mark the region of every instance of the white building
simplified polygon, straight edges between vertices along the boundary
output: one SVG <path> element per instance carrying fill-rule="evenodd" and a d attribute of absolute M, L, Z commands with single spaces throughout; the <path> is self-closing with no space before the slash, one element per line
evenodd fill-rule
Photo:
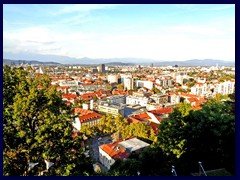
<path fill-rule="evenodd" d="M 185 73 L 187 72 L 177 72 L 176 77 L 176 82 L 182 85 L 183 85 L 184 81 L 186 81 L 188 78 L 187 74 Z"/>
<path fill-rule="evenodd" d="M 132 90 L 133 88 L 133 79 L 131 78 L 124 78 L 124 90 L 126 88 L 128 90 Z"/>
<path fill-rule="evenodd" d="M 139 87 L 144 87 L 148 89 L 152 89 L 153 87 L 153 82 L 152 81 L 148 81 L 136 80 L 136 86 Z"/>
<path fill-rule="evenodd" d="M 112 75 L 108 75 L 107 78 L 109 83 L 118 83 L 118 77 L 120 76 L 113 74 Z"/>
<path fill-rule="evenodd" d="M 205 83 L 195 83 L 195 85 L 191 87 L 191 94 L 193 94 L 199 96 L 204 96 L 209 93 L 210 93 L 210 86 L 209 86 Z"/>
<path fill-rule="evenodd" d="M 103 112 L 107 114 L 112 114 L 114 116 L 118 116 L 120 113 L 123 117 L 124 115 L 124 107 L 126 107 L 122 105 L 116 106 L 118 105 L 113 105 L 106 103 L 100 103 L 102 104 L 98 105 L 98 110 L 99 112 Z"/>
<path fill-rule="evenodd" d="M 134 77 L 130 74 L 120 74 L 120 79 L 121 77 L 120 81 L 121 79 L 121 83 L 125 81 L 123 80 L 127 78 L 132 78 Z"/>
<path fill-rule="evenodd" d="M 145 97 L 133 96 L 129 95 L 131 96 L 127 96 L 126 99 L 126 104 L 133 105 L 137 105 L 138 104 L 142 106 L 146 106 L 148 102 L 149 98 Z"/>
<path fill-rule="evenodd" d="M 221 83 L 215 84 L 214 93 L 217 93 L 215 94 L 219 93 L 224 95 L 229 94 L 230 94 L 234 93 L 235 87 L 235 80 L 230 80 L 232 81 L 226 81 Z"/>
<path fill-rule="evenodd" d="M 118 105 L 122 104 L 126 104 L 126 96 L 124 95 L 113 95 L 115 96 L 111 96 L 106 98 L 108 103 Z"/>
<path fill-rule="evenodd" d="M 78 84 L 78 82 L 74 80 L 59 80 L 59 85 L 62 86 L 69 86 L 69 87 L 73 86 L 77 86 Z"/>
<path fill-rule="evenodd" d="M 173 105 L 181 103 L 180 102 L 180 95 L 176 93 L 171 93 L 171 91 L 168 95 L 168 102 Z"/>

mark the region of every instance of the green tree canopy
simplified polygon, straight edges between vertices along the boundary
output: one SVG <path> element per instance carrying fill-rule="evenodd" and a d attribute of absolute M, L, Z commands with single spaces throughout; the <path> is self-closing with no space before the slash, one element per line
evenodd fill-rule
<path fill-rule="evenodd" d="M 86 171 L 91 171 L 90 165 L 83 152 L 81 147 L 82 137 L 72 138 L 72 119 L 70 115 L 70 110 L 61 99 L 61 95 L 58 91 L 57 93 L 55 85 L 50 87 L 50 81 L 49 77 L 45 75 L 35 78 L 28 76 L 27 72 L 22 69 L 12 69 L 8 67 L 3 67 L 6 74 L 4 88 L 4 92 L 14 92 L 5 96 L 6 100 L 6 104 L 4 107 L 4 146 L 3 153 L 4 161 L 3 165 L 4 175 L 14 175 L 18 176 L 25 175 L 35 175 L 46 169 L 45 159 L 54 163 L 54 166 L 44 173 L 44 175 L 81 175 Z M 28 171 L 29 165 L 30 162 L 39 163 L 32 170 Z"/>
<path fill-rule="evenodd" d="M 188 174 L 199 160 L 205 163 L 205 169 L 220 168 L 225 167 L 234 174 L 235 144 L 235 116 L 232 112 L 233 106 L 216 98 L 217 99 L 212 99 L 203 105 L 201 110 L 192 111 L 186 110 L 186 107 L 182 106 L 175 110 L 169 117 L 169 119 L 164 120 L 159 127 L 158 144 L 168 156 L 172 156 L 182 169 L 182 173 Z"/>

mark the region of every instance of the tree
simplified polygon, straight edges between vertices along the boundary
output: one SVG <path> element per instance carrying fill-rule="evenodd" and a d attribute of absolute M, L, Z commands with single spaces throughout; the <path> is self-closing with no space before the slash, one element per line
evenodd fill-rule
<path fill-rule="evenodd" d="M 50 81 L 49 77 L 45 75 L 35 78 L 28 76 L 26 71 L 19 69 L 11 70 L 8 66 L 3 69 L 14 77 L 18 77 L 16 81 L 11 82 L 11 78 L 5 78 L 6 82 L 3 87 L 5 92 L 12 90 L 15 94 L 10 94 L 10 96 L 6 96 L 6 106 L 4 106 L 4 138 L 3 136 L 4 144 L 3 155 L 4 161 L 3 165 L 4 175 L 14 175 L 18 176 L 25 175 L 35 175 L 41 171 L 46 170 L 46 165 L 44 161 L 48 160 L 54 163 L 54 166 L 44 173 L 43 175 L 83 175 L 84 172 L 90 172 L 91 170 L 89 161 L 83 153 L 81 146 L 82 136 L 72 138 L 72 119 L 70 115 L 70 110 L 63 102 L 61 98 L 61 94 L 57 92 L 55 86 L 50 87 Z M 39 163 L 32 170 L 28 170 L 30 162 Z M 5 86 L 9 84 L 12 86 Z"/>
<path fill-rule="evenodd" d="M 199 161 L 205 162 L 205 169 L 211 169 L 215 168 L 226 167 L 230 172 L 234 173 L 235 149 L 235 116 L 232 112 L 233 106 L 216 98 L 210 100 L 202 106 L 202 110 L 190 111 L 188 107 L 182 105 L 171 114 L 170 113 L 169 119 L 163 120 L 159 127 L 158 144 L 166 155 L 171 156 L 173 161 L 178 164 L 183 175 L 188 175 L 193 170 L 194 164 Z"/>
<path fill-rule="evenodd" d="M 121 136 L 125 139 L 130 138 L 128 137 L 135 136 L 140 138 L 147 139 L 153 141 L 154 139 L 152 129 L 149 125 L 141 123 L 131 123 L 131 124 L 125 127 L 121 132 Z"/>
<path fill-rule="evenodd" d="M 159 129 L 158 141 L 157 142 L 162 149 L 166 154 L 166 155 L 173 156 L 177 158 L 180 158 L 182 154 L 186 151 L 185 145 L 186 141 L 185 136 L 185 132 L 180 129 L 182 129 L 187 125 L 184 121 L 184 117 L 188 115 L 191 110 L 191 107 L 189 103 L 183 102 L 184 103 L 180 103 L 176 108 L 175 107 L 173 113 L 170 114 L 168 119 L 164 119 L 162 123 L 160 124 Z"/>
<path fill-rule="evenodd" d="M 120 84 L 119 84 L 116 86 L 118 90 L 123 90 L 124 89 L 124 85 L 122 83 Z"/>

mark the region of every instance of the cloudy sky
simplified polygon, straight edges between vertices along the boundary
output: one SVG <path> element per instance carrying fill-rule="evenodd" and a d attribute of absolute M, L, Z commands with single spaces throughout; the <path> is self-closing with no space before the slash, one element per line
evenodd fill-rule
<path fill-rule="evenodd" d="M 61 5 L 53 4 L 41 5 L 5 4 L 3 7 L 3 50 L 4 54 L 11 53 L 29 53 L 47 55 L 56 55 L 67 56 L 77 58 L 87 57 L 92 58 L 124 58 L 128 57 L 141 58 L 149 58 L 157 60 L 178 60 L 201 59 L 217 59 L 231 61 L 235 61 L 235 5 L 227 4 L 215 4 L 211 5 L 199 4 L 168 5 L 164 4 L 152 5 L 143 4 L 113 5 L 109 4 Z"/>

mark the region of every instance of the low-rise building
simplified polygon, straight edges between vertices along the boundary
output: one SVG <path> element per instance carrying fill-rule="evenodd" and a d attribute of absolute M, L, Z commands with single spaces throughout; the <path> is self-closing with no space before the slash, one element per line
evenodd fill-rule
<path fill-rule="evenodd" d="M 102 116 L 102 115 L 99 114 L 93 111 L 84 109 L 82 108 L 75 108 L 74 111 L 75 116 L 77 113 L 78 115 L 79 116 L 75 118 L 75 120 L 72 125 L 73 125 L 73 127 L 77 129 L 79 131 L 80 131 L 82 126 L 84 125 L 92 127 L 93 126 L 99 124 L 100 120 Z"/>
<path fill-rule="evenodd" d="M 114 105 L 107 103 L 102 102 L 102 104 L 101 102 L 98 106 L 98 111 L 101 112 L 108 114 L 112 114 L 114 116 L 118 116 L 119 114 L 123 116 L 124 116 L 124 107 L 126 106 L 122 105 Z"/>
<path fill-rule="evenodd" d="M 145 148 L 151 145 L 147 143 L 136 138 L 137 137 L 133 137 L 123 141 L 125 140 L 120 140 L 114 143 L 108 144 L 106 144 L 99 146 L 99 160 L 101 163 L 103 165 L 109 170 L 113 164 L 114 164 L 117 159 L 124 160 L 126 160 L 132 152 L 133 153 L 139 153 Z"/>
<path fill-rule="evenodd" d="M 110 96 L 106 98 L 108 103 L 116 105 L 125 104 L 126 104 L 126 96 L 124 95 L 113 95 L 115 96 Z"/>
<path fill-rule="evenodd" d="M 135 105 L 140 104 L 138 105 L 145 106 L 146 106 L 148 102 L 149 98 L 145 97 L 133 96 L 129 95 L 131 96 L 127 96 L 126 100 L 126 104 Z"/>

